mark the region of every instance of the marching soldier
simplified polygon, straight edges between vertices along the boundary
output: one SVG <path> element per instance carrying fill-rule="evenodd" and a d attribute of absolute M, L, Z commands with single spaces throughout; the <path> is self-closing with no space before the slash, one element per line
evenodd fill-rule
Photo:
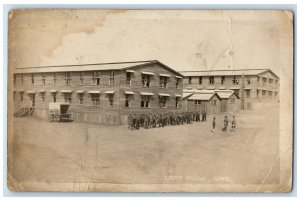
<path fill-rule="evenodd" d="M 226 115 L 224 118 L 224 131 L 228 132 L 227 131 L 228 123 L 228 119 Z"/>
<path fill-rule="evenodd" d="M 233 114 L 233 118 L 231 124 L 232 122 L 232 126 L 231 131 L 234 132 L 235 132 L 236 124 L 235 116 Z"/>

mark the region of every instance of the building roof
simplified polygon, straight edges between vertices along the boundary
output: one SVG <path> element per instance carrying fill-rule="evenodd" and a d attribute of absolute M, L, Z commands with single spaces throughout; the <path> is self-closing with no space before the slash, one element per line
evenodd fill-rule
<path fill-rule="evenodd" d="M 276 74 L 269 69 L 238 69 L 234 70 L 215 70 L 197 71 L 178 71 L 186 77 L 195 76 L 222 76 L 239 75 L 259 75 L 261 74 L 269 71 L 271 73 L 277 78 L 279 78 Z"/>
<path fill-rule="evenodd" d="M 218 95 L 215 93 L 196 93 L 194 94 L 187 99 L 190 100 L 200 100 L 209 101 L 214 95 Z"/>
<path fill-rule="evenodd" d="M 58 72 L 73 72 L 90 71 L 94 71 L 115 70 L 125 70 L 147 65 L 152 64 L 158 64 L 171 71 L 177 75 L 181 77 L 183 76 L 181 73 L 156 60 L 151 60 L 147 61 L 138 61 L 126 62 L 104 63 L 83 64 L 73 65 L 67 65 L 47 66 L 31 67 L 17 68 L 15 69 L 15 73 L 39 73 Z M 133 72 L 135 71 L 130 71 Z"/>
<path fill-rule="evenodd" d="M 238 98 L 239 98 L 233 90 L 216 90 L 214 91 L 218 94 L 221 99 L 227 99 L 231 97 L 232 95 L 236 95 L 237 97 Z"/>

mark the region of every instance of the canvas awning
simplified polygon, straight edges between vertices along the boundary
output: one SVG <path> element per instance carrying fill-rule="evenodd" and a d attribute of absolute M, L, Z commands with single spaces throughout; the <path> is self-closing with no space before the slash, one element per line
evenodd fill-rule
<path fill-rule="evenodd" d="M 45 90 L 40 90 L 37 92 L 41 93 L 45 93 Z"/>
<path fill-rule="evenodd" d="M 100 91 L 88 91 L 88 93 L 93 94 L 100 94 Z"/>
<path fill-rule="evenodd" d="M 62 90 L 59 92 L 64 93 L 72 93 L 72 90 Z"/>
<path fill-rule="evenodd" d="M 58 90 L 50 90 L 50 93 L 57 93 Z"/>
<path fill-rule="evenodd" d="M 124 91 L 125 94 L 133 95 L 136 94 L 132 91 Z"/>
<path fill-rule="evenodd" d="M 250 87 L 246 87 L 243 89 L 247 90 L 251 90 L 251 88 Z"/>
<path fill-rule="evenodd" d="M 240 87 L 238 86 L 232 86 L 234 87 L 230 87 L 230 89 L 240 89 Z"/>
<path fill-rule="evenodd" d="M 105 94 L 114 94 L 116 92 L 114 91 L 106 91 Z"/>
<path fill-rule="evenodd" d="M 153 96 L 154 94 L 150 92 L 140 92 L 141 95 L 149 96 Z"/>
<path fill-rule="evenodd" d="M 164 77 L 171 77 L 171 75 L 165 74 L 159 74 L 159 76 Z"/>
<path fill-rule="evenodd" d="M 30 94 L 34 94 L 36 92 L 32 90 L 28 90 L 27 93 Z"/>
<path fill-rule="evenodd" d="M 140 73 L 148 75 L 153 75 L 155 74 L 151 72 L 147 72 L 143 71 Z"/>
<path fill-rule="evenodd" d="M 182 79 L 182 77 L 180 76 L 176 76 L 176 78 L 178 78 Z"/>
<path fill-rule="evenodd" d="M 163 93 L 158 93 L 159 96 L 164 96 L 169 97 L 170 95 L 171 94 Z"/>
<path fill-rule="evenodd" d="M 183 97 L 179 94 L 175 94 L 175 97 Z"/>
<path fill-rule="evenodd" d="M 126 72 L 132 73 L 136 73 L 135 72 L 134 70 L 126 70 Z"/>
<path fill-rule="evenodd" d="M 77 90 L 76 93 L 84 93 L 84 90 Z"/>

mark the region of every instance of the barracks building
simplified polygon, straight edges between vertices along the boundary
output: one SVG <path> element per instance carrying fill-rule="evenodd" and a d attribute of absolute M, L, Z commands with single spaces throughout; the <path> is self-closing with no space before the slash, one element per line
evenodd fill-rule
<path fill-rule="evenodd" d="M 240 109 L 254 109 L 263 107 L 272 104 L 278 103 L 279 99 L 279 77 L 269 69 L 242 69 L 240 70 L 218 70 L 196 71 L 181 71 L 180 73 L 184 75 L 183 85 L 185 94 L 183 98 L 186 99 L 188 95 L 189 95 L 195 91 L 208 90 L 212 91 L 217 92 L 221 90 L 229 90 L 230 95 L 230 90 L 234 91 L 240 100 Z M 205 102 L 206 100 L 198 98 L 197 102 L 195 99 L 195 94 L 193 99 L 191 96 L 189 100 L 194 99 L 194 104 L 200 104 L 201 100 Z M 226 104 L 222 102 L 223 106 L 219 109 L 225 111 L 229 109 L 224 109 Z M 233 107 L 236 111 L 236 105 L 227 106 L 227 108 Z M 233 99 L 230 100 L 234 101 Z"/>
<path fill-rule="evenodd" d="M 20 68 L 15 69 L 14 74 L 14 109 L 17 110 L 23 107 L 29 106 L 35 109 L 32 115 L 47 118 L 50 102 L 64 102 L 70 104 L 69 111 L 74 121 L 95 122 L 105 124 L 114 125 L 127 124 L 127 119 L 129 113 L 135 113 L 182 111 L 182 106 L 181 99 L 183 91 L 182 74 L 158 61 L 153 60 L 151 61 L 123 62 L 115 63 L 107 63 L 76 65 L 52 66 Z"/>

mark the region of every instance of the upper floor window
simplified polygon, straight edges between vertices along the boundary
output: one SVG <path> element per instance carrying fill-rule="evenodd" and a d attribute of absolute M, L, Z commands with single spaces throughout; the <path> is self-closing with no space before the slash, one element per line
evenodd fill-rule
<path fill-rule="evenodd" d="M 24 84 L 24 75 L 22 73 L 21 78 L 21 84 Z"/>
<path fill-rule="evenodd" d="M 249 98 L 250 98 L 250 90 L 246 90 L 246 97 Z"/>
<path fill-rule="evenodd" d="M 126 84 L 127 86 L 131 86 L 131 72 L 126 72 Z"/>
<path fill-rule="evenodd" d="M 142 83 L 143 87 L 150 87 L 151 85 L 151 75 L 146 74 L 142 74 Z"/>
<path fill-rule="evenodd" d="M 176 89 L 179 89 L 181 79 L 180 78 L 176 78 Z"/>
<path fill-rule="evenodd" d="M 248 85 L 252 84 L 251 83 L 251 81 L 249 77 L 248 77 L 246 82 L 247 82 Z"/>
<path fill-rule="evenodd" d="M 167 88 L 168 77 L 160 76 L 160 88 Z"/>
<path fill-rule="evenodd" d="M 225 76 L 222 76 L 221 79 L 221 84 L 223 85 L 225 82 Z"/>
<path fill-rule="evenodd" d="M 92 105 L 95 106 L 99 106 L 100 104 L 100 94 L 93 93 L 92 95 L 91 93 Z"/>
<path fill-rule="evenodd" d="M 188 80 L 188 84 L 191 84 L 192 82 L 192 77 L 189 77 Z"/>
<path fill-rule="evenodd" d="M 180 98 L 181 97 L 175 97 L 175 108 L 179 108 Z"/>
<path fill-rule="evenodd" d="M 40 92 L 41 101 L 44 102 L 45 100 L 45 92 Z"/>
<path fill-rule="evenodd" d="M 43 74 L 41 75 L 42 79 L 42 85 L 45 85 L 46 83 L 46 78 L 45 74 Z"/>
<path fill-rule="evenodd" d="M 202 84 L 202 77 L 200 75 L 199 80 L 199 84 Z"/>
<path fill-rule="evenodd" d="M 82 105 L 83 105 L 83 103 L 84 93 L 78 93 L 79 99 L 79 104 Z"/>
<path fill-rule="evenodd" d="M 272 85 L 273 83 L 273 79 L 269 79 L 269 84 Z"/>
<path fill-rule="evenodd" d="M 109 83 L 110 85 L 114 85 L 114 71 L 111 71 L 110 74 Z"/>
<path fill-rule="evenodd" d="M 70 72 L 66 72 L 65 75 L 65 85 L 71 85 L 71 73 Z"/>
<path fill-rule="evenodd" d="M 81 85 L 85 84 L 85 73 L 84 72 L 80 72 L 80 83 Z"/>
<path fill-rule="evenodd" d="M 209 84 L 214 84 L 214 78 L 215 77 L 211 76 L 209 78 Z"/>
<path fill-rule="evenodd" d="M 35 81 L 34 78 L 34 74 L 31 74 L 31 83 L 33 86 Z"/>
<path fill-rule="evenodd" d="M 109 107 L 113 107 L 113 106 L 114 98 L 113 100 L 114 94 L 108 94 L 108 97 Z"/>
<path fill-rule="evenodd" d="M 64 93 L 64 99 L 66 103 L 71 103 L 72 97 L 72 93 Z"/>
<path fill-rule="evenodd" d="M 239 84 L 239 80 L 235 77 L 237 76 L 234 76 L 232 82 L 234 84 L 238 85 Z"/>
<path fill-rule="evenodd" d="M 144 108 L 149 108 L 150 106 L 150 96 L 141 96 L 141 107 Z"/>
<path fill-rule="evenodd" d="M 94 72 L 93 71 L 93 75 L 92 82 L 93 80 L 93 85 L 100 85 L 100 72 L 98 71 Z"/>
<path fill-rule="evenodd" d="M 261 79 L 263 80 L 263 85 L 265 85 L 267 81 L 267 78 L 265 78 Z"/>

